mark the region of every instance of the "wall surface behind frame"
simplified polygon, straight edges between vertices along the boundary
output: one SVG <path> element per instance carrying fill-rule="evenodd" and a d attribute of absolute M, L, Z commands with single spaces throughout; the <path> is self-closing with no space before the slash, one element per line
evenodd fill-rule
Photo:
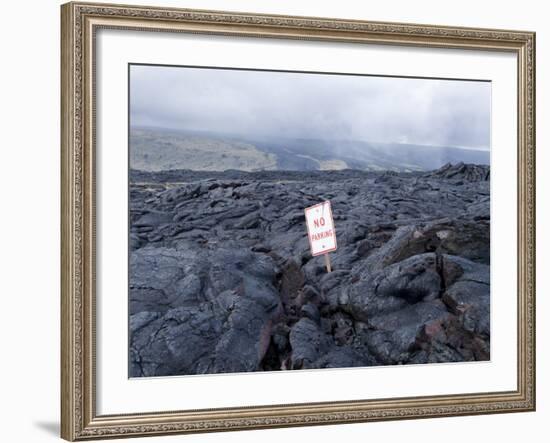
<path fill-rule="evenodd" d="M 4 20 L 1 29 L 2 66 L 0 70 L 0 124 L 1 130 L 0 193 L 1 197 L 0 226 L 0 279 L 1 305 L 0 334 L 2 346 L 0 370 L 0 401 L 2 442 L 37 442 L 58 441 L 59 421 L 59 72 L 59 0 L 30 0 L 25 2 L 9 2 L 2 6 Z M 550 120 L 550 84 L 544 80 L 550 78 L 550 33 L 544 1 L 526 0 L 521 2 L 464 0 L 456 2 L 390 0 L 383 2 L 276 0 L 253 2 L 242 0 L 145 0 L 127 0 L 136 4 L 334 17 L 386 21 L 528 30 L 537 32 L 537 108 L 539 124 L 537 130 L 538 248 L 538 323 L 537 335 L 538 411 L 534 413 L 317 427 L 145 439 L 139 441 L 233 442 L 332 441 L 396 441 L 417 442 L 544 441 L 550 415 L 550 355 L 544 351 L 550 338 L 550 322 L 545 321 L 545 313 L 550 312 L 549 285 L 544 272 L 550 262 L 550 233 L 544 228 L 550 224 L 550 204 L 545 192 L 550 189 L 550 176 L 543 168 L 550 163 L 550 128 L 541 123 Z"/>

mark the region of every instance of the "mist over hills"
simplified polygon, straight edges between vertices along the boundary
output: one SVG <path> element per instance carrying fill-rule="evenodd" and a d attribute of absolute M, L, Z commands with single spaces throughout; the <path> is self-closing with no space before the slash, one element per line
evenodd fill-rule
<path fill-rule="evenodd" d="M 476 150 L 457 147 L 420 145 L 401 143 L 384 143 L 356 140 L 301 138 L 286 137 L 284 133 L 276 136 L 242 136 L 231 134 L 202 131 L 188 131 L 147 127 L 132 127 L 130 131 L 130 168 L 145 171 L 157 171 L 179 169 L 187 169 L 201 171 L 222 171 L 232 169 L 247 171 L 276 170 L 305 171 L 351 169 L 370 171 L 390 170 L 398 172 L 434 170 L 448 163 L 468 163 L 490 165 L 490 152 L 486 150 Z"/>

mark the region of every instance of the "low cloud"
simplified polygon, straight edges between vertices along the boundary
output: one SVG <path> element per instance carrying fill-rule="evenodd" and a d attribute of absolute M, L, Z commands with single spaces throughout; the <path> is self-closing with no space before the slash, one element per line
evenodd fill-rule
<path fill-rule="evenodd" d="M 464 147 L 476 149 L 488 149 L 490 145 L 490 102 L 491 86 L 488 82 L 295 73 L 149 66 L 133 65 L 131 69 L 130 87 L 131 95 L 130 117 L 132 126 L 152 126 L 185 130 L 203 130 L 252 137 L 282 136 L 296 138 L 362 140 L 366 141 Z"/>

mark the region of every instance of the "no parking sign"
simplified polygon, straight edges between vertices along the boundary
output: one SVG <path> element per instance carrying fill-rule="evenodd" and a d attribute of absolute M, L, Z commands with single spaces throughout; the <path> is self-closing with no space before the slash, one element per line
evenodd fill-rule
<path fill-rule="evenodd" d="M 330 201 L 326 201 L 304 209 L 305 213 L 308 236 L 312 256 L 315 256 L 324 254 L 328 272 L 331 272 L 330 259 L 328 253 L 337 249 L 336 235 Z"/>

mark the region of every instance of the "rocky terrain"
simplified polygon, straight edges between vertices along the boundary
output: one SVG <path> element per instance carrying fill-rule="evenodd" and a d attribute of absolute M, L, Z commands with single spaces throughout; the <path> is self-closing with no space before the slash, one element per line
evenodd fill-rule
<path fill-rule="evenodd" d="M 154 172 L 132 171 L 130 190 L 130 373 L 131 377 L 447 362 L 486 360 L 490 358 L 490 196 L 489 167 L 460 163 L 429 172 L 306 171 L 220 172 L 176 171 Z M 339 249 L 331 254 L 333 272 L 327 273 L 322 256 L 311 258 L 306 232 L 304 208 L 325 200 L 331 200 Z"/>

